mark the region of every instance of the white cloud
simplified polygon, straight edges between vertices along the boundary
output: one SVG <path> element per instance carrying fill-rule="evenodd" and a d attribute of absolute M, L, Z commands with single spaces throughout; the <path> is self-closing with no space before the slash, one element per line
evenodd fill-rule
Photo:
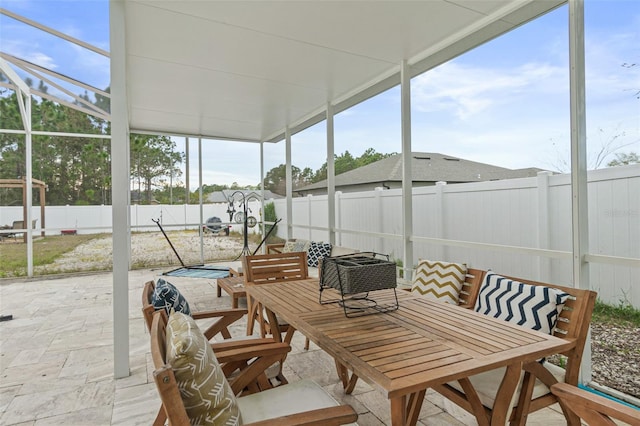
<path fill-rule="evenodd" d="M 489 110 L 493 107 L 506 103 L 515 96 L 521 96 L 526 93 L 553 90 L 554 85 L 541 85 L 541 81 L 548 82 L 562 80 L 563 69 L 551 65 L 531 63 L 510 69 L 500 69 L 483 66 L 475 66 L 461 65 L 455 62 L 450 62 L 413 79 L 412 85 L 412 106 L 419 112 L 451 112 L 458 118 L 463 120 Z"/>

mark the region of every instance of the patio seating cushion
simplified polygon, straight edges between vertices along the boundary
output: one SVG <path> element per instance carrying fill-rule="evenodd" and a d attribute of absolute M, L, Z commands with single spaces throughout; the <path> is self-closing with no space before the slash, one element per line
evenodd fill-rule
<path fill-rule="evenodd" d="M 307 240 L 298 239 L 296 240 L 290 240 L 285 243 L 282 249 L 281 253 L 299 252 L 303 252 L 308 250 L 310 242 Z"/>
<path fill-rule="evenodd" d="M 493 408 L 498 390 L 505 372 L 505 366 L 497 369 L 474 375 L 469 378 L 481 401 L 484 406 L 489 408 Z M 542 365 L 554 376 L 558 382 L 565 382 L 565 369 L 545 361 Z M 550 388 L 540 381 L 536 379 L 531 399 L 535 399 L 550 393 Z M 517 388 L 513 395 L 514 401 L 520 393 L 522 385 L 522 375 Z M 462 393 L 464 391 L 458 382 L 455 381 L 447 383 Z M 513 406 L 513 402 L 509 405 Z"/>
<path fill-rule="evenodd" d="M 172 367 L 184 405 L 192 425 L 238 425 L 242 423 L 236 398 L 208 341 L 191 317 L 179 312 L 171 311 L 167 326 L 167 337 L 166 360 Z"/>
<path fill-rule="evenodd" d="M 475 307 L 475 311 L 532 329 L 551 334 L 555 328 L 558 316 L 570 295 L 560 290 L 549 287 L 526 284 L 489 272 L 485 277 Z"/>
<path fill-rule="evenodd" d="M 466 264 L 440 261 L 421 260 L 416 269 L 416 273 L 412 285 L 411 291 L 418 293 L 427 298 L 438 301 L 458 305 L 459 301 L 459 296 L 466 276 L 467 270 Z"/>
<path fill-rule="evenodd" d="M 325 257 L 330 256 L 332 247 L 331 243 L 316 242 L 311 241 L 307 252 L 307 262 L 309 267 L 318 267 L 319 261 Z"/>
<path fill-rule="evenodd" d="M 177 288 L 172 284 L 162 278 L 159 278 L 156 283 L 151 302 L 155 310 L 164 308 L 168 316 L 173 308 L 177 312 L 181 312 L 188 315 L 191 315 L 190 307 L 187 301 Z"/>
<path fill-rule="evenodd" d="M 243 422 L 248 423 L 294 414 L 300 412 L 314 410 L 338 405 L 335 399 L 330 395 L 321 387 L 313 381 L 306 379 L 261 392 L 243 396 L 237 400 L 242 416 Z"/>

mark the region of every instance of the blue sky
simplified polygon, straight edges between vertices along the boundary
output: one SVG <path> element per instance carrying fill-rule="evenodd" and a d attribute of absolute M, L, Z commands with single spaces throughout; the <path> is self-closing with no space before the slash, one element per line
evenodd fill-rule
<path fill-rule="evenodd" d="M 414 151 L 436 152 L 510 168 L 537 167 L 556 171 L 569 169 L 568 7 L 564 6 L 412 80 L 412 138 Z M 627 144 L 618 151 L 640 153 L 640 101 L 635 94 L 640 88 L 640 0 L 585 0 L 587 102 L 587 139 L 590 168 L 595 166 L 597 152 L 613 139 L 616 146 Z M 109 83 L 109 60 L 98 55 L 56 40 L 4 16 L 0 16 L 0 47 L 2 51 L 16 55 L 103 88 Z M 347 151 L 358 157 L 370 146 L 379 152 L 400 152 L 400 88 L 395 88 L 335 116 L 335 153 Z M 1 7 L 108 50 L 108 1 L 0 0 Z M 203 142 L 203 174 L 205 183 L 230 184 L 255 184 L 259 182 L 259 147 L 255 143 Z M 326 160 L 324 122 L 293 136 L 293 164 L 301 168 L 310 167 L 315 170 Z M 284 143 L 265 146 L 265 171 L 284 162 Z M 191 163 L 196 165 L 197 143 L 191 143 Z M 191 186 L 197 186 L 197 170 L 191 172 Z M 184 149 L 184 139 L 176 138 L 179 148 Z M 628 68 L 622 64 L 638 64 Z M 614 157 L 610 156 L 601 166 Z"/>

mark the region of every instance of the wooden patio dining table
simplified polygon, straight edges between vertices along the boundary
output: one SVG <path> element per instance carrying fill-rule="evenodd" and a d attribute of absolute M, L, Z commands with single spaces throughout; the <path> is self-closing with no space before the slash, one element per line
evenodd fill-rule
<path fill-rule="evenodd" d="M 248 295 L 264 306 L 271 321 L 281 318 L 307 337 L 335 359 L 338 373 L 346 392 L 351 392 L 358 377 L 383 390 L 390 401 L 391 425 L 416 425 L 426 390 L 433 385 L 459 380 L 466 394 L 475 393 L 468 377 L 475 374 L 501 367 L 507 367 L 504 378 L 497 395 L 490 423 L 504 425 L 511 400 L 518 384 L 523 362 L 533 361 L 571 348 L 571 342 L 494 319 L 457 306 L 432 301 L 405 291 L 398 291 L 399 310 L 352 318 L 346 318 L 343 309 L 337 303 L 319 304 L 319 284 L 317 279 L 288 282 L 247 286 Z M 395 300 L 393 290 L 380 290 L 369 294 L 371 298 L 382 304 Z M 487 416 L 478 399 L 476 415 Z M 330 297 L 324 290 L 323 300 Z"/>

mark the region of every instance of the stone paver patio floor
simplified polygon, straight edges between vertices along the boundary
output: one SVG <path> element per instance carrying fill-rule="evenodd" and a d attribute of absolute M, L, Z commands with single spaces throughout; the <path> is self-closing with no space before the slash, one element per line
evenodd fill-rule
<path fill-rule="evenodd" d="M 151 425 L 160 404 L 152 378 L 152 365 L 149 352 L 149 339 L 140 310 L 141 291 L 144 282 L 158 277 L 164 270 L 133 270 L 129 274 L 129 307 L 130 377 L 113 379 L 113 340 L 112 275 L 108 273 L 32 279 L 18 279 L 0 282 L 0 315 L 13 315 L 13 320 L 0 322 L 0 425 Z M 389 402 L 381 392 L 360 380 L 352 396 L 344 395 L 335 371 L 333 360 L 313 344 L 308 352 L 303 349 L 304 337 L 296 332 L 291 353 L 287 358 L 284 372 L 290 382 L 305 378 L 313 379 L 330 392 L 338 400 L 353 406 L 359 414 L 358 424 L 363 426 L 386 425 L 389 421 Z M 171 277 L 170 281 L 178 286 L 195 310 L 231 307 L 231 299 L 223 291 L 223 297 L 216 298 L 216 280 L 206 279 Z M 461 410 L 453 410 L 450 403 L 429 390 L 420 415 L 419 425 L 460 425 L 475 424 L 474 420 Z M 541 411 L 529 417 L 528 425 L 565 425 L 564 418 L 556 406 Z M 244 335 L 245 323 L 240 321 L 232 330 L 233 335 Z"/>

